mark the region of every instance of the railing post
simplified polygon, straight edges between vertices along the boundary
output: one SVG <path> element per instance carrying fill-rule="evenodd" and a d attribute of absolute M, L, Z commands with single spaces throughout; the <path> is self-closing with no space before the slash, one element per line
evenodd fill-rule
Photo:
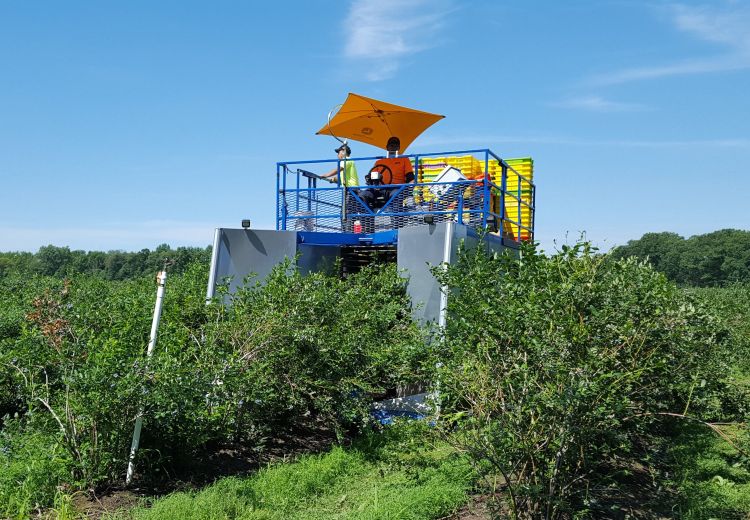
<path fill-rule="evenodd" d="M 483 184 L 483 202 L 482 229 L 486 231 L 487 225 L 487 220 L 489 212 L 490 204 L 490 187 L 487 181 L 488 171 L 489 152 L 488 148 L 485 152 L 484 170 L 482 182 Z"/>
<path fill-rule="evenodd" d="M 504 224 L 506 220 L 506 211 L 505 200 L 507 188 L 507 165 L 505 161 L 501 161 L 501 166 L 502 176 L 501 183 L 500 206 L 500 230 L 501 242 L 504 246 Z"/>
<path fill-rule="evenodd" d="M 288 213 L 286 197 L 286 176 L 287 168 L 285 164 L 284 167 L 282 181 L 282 186 L 281 190 L 280 195 L 282 201 L 281 208 L 281 230 L 287 230 L 287 213 Z"/>
<path fill-rule="evenodd" d="M 457 205 L 457 209 L 458 213 L 457 217 L 457 221 L 459 224 L 463 224 L 463 216 L 464 198 L 464 194 L 463 190 L 467 188 L 464 188 L 459 190 L 459 195 Z"/>
<path fill-rule="evenodd" d="M 314 196 L 316 187 L 316 182 L 314 178 L 308 177 L 307 181 L 308 187 L 307 196 L 306 194 L 307 202 L 307 211 L 310 212 L 312 211 L 312 197 Z"/>
<path fill-rule="evenodd" d="M 277 169 L 276 176 L 277 174 L 276 185 L 276 198 L 277 196 L 276 205 L 276 230 L 280 230 L 280 199 L 281 195 L 280 190 L 280 178 L 281 164 L 277 162 Z"/>
<path fill-rule="evenodd" d="M 530 186 L 532 193 L 531 202 L 532 200 L 532 206 L 530 209 L 530 223 L 529 221 L 531 243 L 535 242 L 534 241 L 535 227 L 535 209 L 536 189 L 535 184 L 531 183 Z"/>
<path fill-rule="evenodd" d="M 522 181 L 520 175 L 516 170 L 517 186 L 517 191 L 516 195 L 517 197 L 517 208 L 518 230 L 518 237 L 519 243 L 523 233 L 522 204 Z"/>
<path fill-rule="evenodd" d="M 299 171 L 297 171 L 296 176 L 296 184 L 295 205 L 295 211 L 299 212 L 300 208 L 300 175 Z"/>

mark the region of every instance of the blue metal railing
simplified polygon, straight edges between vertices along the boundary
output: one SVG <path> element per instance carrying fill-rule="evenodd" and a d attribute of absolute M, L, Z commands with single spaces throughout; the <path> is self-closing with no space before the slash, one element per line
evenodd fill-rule
<path fill-rule="evenodd" d="M 408 184 L 346 187 L 328 183 L 312 170 L 323 167 L 327 170 L 336 169 L 338 160 L 289 161 L 277 163 L 277 193 L 276 228 L 282 230 L 291 229 L 312 231 L 341 232 L 360 231 L 369 233 L 450 220 L 476 227 L 487 229 L 513 242 L 533 240 L 536 190 L 532 180 L 519 173 L 489 149 L 466 150 L 408 155 L 416 172 L 416 182 Z M 436 174 L 444 162 L 434 162 L 434 158 L 446 159 L 448 163 L 464 160 L 461 172 L 466 179 L 448 182 L 440 182 L 430 178 L 429 173 Z M 347 158 L 364 174 L 381 157 Z"/>

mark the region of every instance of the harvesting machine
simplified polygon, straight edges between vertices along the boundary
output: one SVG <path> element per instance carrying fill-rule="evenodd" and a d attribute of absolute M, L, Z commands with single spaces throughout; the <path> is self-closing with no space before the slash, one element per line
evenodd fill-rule
<path fill-rule="evenodd" d="M 532 158 L 504 159 L 487 149 L 406 155 L 414 170 L 415 182 L 404 184 L 385 184 L 367 174 L 368 184 L 356 187 L 328 183 L 317 173 L 335 168 L 338 160 L 285 161 L 276 164 L 276 230 L 218 228 L 215 232 L 207 295 L 213 298 L 218 284 L 229 280 L 229 292 L 234 291 L 251 272 L 261 280 L 280 262 L 291 258 L 302 273 L 323 271 L 346 276 L 374 261 L 395 262 L 407 278 L 407 290 L 413 304 L 413 315 L 418 321 L 444 323 L 447 296 L 430 272 L 430 266 L 453 262 L 462 241 L 468 246 L 478 243 L 478 230 L 486 230 L 484 244 L 493 250 L 518 249 L 520 242 L 534 239 L 535 190 Z M 367 172 L 380 157 L 345 158 L 354 162 L 359 172 Z"/>

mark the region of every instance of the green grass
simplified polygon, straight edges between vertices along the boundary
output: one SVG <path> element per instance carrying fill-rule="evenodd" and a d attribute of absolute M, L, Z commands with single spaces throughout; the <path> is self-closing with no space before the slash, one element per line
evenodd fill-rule
<path fill-rule="evenodd" d="M 694 424 L 683 427 L 670 452 L 675 457 L 676 483 L 682 499 L 677 508 L 683 519 L 719 519 L 750 518 L 750 433 L 747 426 L 723 427 L 740 451 L 704 426 Z M 729 329 L 733 345 L 732 351 L 728 353 L 731 370 L 726 376 L 727 394 L 724 398 L 730 405 L 731 416 L 727 420 L 747 421 L 750 403 L 750 296 L 750 284 L 737 284 L 728 287 L 691 289 L 690 291 L 711 307 Z"/>
<path fill-rule="evenodd" d="M 268 467 L 248 478 L 225 478 L 200 491 L 191 493 L 181 492 L 153 501 L 149 507 L 140 507 L 114 517 L 136 520 L 160 519 L 205 520 L 234 518 L 259 520 L 284 519 L 429 519 L 447 515 L 466 502 L 473 480 L 473 473 L 467 461 L 445 445 L 431 445 L 425 438 L 413 440 L 403 437 L 384 441 L 375 437 L 369 437 L 351 449 L 336 447 L 326 454 L 306 456 L 295 462 Z"/>
<path fill-rule="evenodd" d="M 58 499 L 64 497 L 57 488 L 58 484 L 70 478 L 64 453 L 54 436 L 41 433 L 29 433 L 10 435 L 8 431 L 0 431 L 0 519 L 24 519 L 32 516 Z M 10 422 L 6 424 L 6 429 L 16 431 L 17 423 Z"/>
<path fill-rule="evenodd" d="M 680 503 L 678 509 L 681 518 L 698 520 L 715 519 L 742 519 L 750 517 L 750 461 L 747 456 L 706 428 L 698 425 L 689 425 L 675 440 L 675 444 L 671 451 L 677 462 L 678 473 L 676 482 L 680 496 Z M 736 427 L 725 427 L 724 431 L 733 438 L 733 443 L 746 453 L 750 448 L 750 437 L 747 430 Z"/>

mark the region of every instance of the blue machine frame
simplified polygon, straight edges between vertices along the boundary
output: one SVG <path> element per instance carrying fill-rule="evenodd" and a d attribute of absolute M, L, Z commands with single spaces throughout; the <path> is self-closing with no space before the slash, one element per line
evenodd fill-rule
<path fill-rule="evenodd" d="M 342 185 L 318 187 L 320 176 L 301 167 L 315 168 L 324 165 L 337 166 L 338 160 L 293 161 L 277 163 L 277 185 L 276 230 L 298 230 L 305 243 L 326 245 L 369 244 L 396 244 L 400 228 L 450 221 L 476 228 L 486 229 L 497 234 L 502 245 L 517 248 L 521 240 L 533 240 L 536 190 L 532 180 L 521 174 L 489 149 L 474 149 L 457 151 L 407 155 L 417 171 L 423 158 L 470 155 L 483 158 L 483 174 L 480 178 L 465 176 L 466 180 L 447 182 L 418 182 L 407 184 L 347 187 Z M 374 206 L 363 199 L 364 190 L 377 190 L 381 198 L 380 203 Z M 502 173 L 499 185 L 490 176 L 490 161 L 496 161 Z M 356 164 L 377 160 L 383 157 L 346 158 Z M 510 201 L 515 201 L 515 219 L 509 217 L 506 208 Z M 353 233 L 356 220 L 364 224 L 364 233 Z M 510 176 L 516 189 L 508 190 Z"/>

